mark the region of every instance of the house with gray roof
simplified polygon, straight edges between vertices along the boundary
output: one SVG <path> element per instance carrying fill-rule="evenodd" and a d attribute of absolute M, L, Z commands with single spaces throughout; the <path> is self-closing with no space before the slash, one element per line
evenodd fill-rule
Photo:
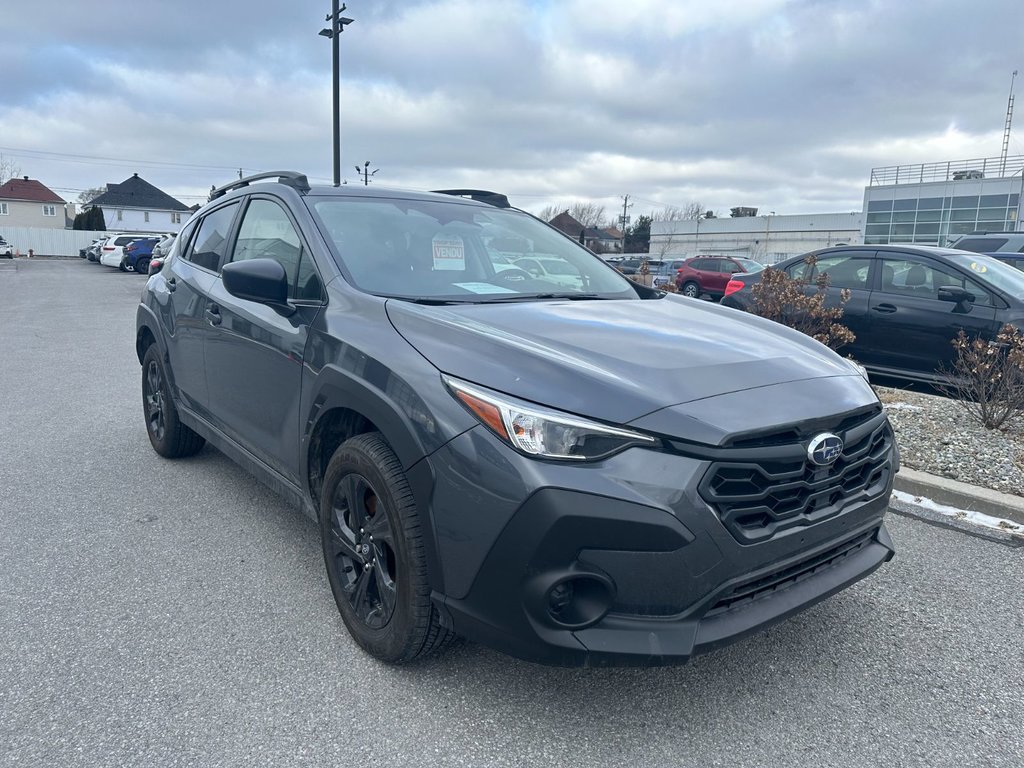
<path fill-rule="evenodd" d="M 108 184 L 105 192 L 84 205 L 83 209 L 98 207 L 103 211 L 105 225 L 108 231 L 137 232 L 177 232 L 192 213 L 190 208 L 143 179 L 137 173 L 123 182 Z"/>

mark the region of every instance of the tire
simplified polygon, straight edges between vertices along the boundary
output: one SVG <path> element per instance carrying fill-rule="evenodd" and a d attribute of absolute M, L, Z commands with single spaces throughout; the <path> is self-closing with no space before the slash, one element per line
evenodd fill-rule
<path fill-rule="evenodd" d="M 700 289 L 698 284 L 692 281 L 687 281 L 682 287 L 680 292 L 684 296 L 692 298 L 699 298 L 700 294 Z"/>
<path fill-rule="evenodd" d="M 170 391 L 165 369 L 158 347 L 155 343 L 148 347 L 143 359 L 142 374 L 143 405 L 148 437 L 153 447 L 158 454 L 167 458 L 179 458 L 193 455 L 203 448 L 205 439 L 180 422 Z"/>
<path fill-rule="evenodd" d="M 339 611 L 352 638 L 369 654 L 385 662 L 400 664 L 422 658 L 448 644 L 453 634 L 440 626 L 436 610 L 431 603 L 423 539 L 423 526 L 409 484 L 397 457 L 379 433 L 366 433 L 347 440 L 337 449 L 326 469 L 321 500 L 321 533 L 326 570 Z"/>
<path fill-rule="evenodd" d="M 145 258 L 140 258 L 136 263 L 135 272 L 148 276 L 149 270 L 150 260 Z"/>
<path fill-rule="evenodd" d="M 118 269 L 122 272 L 126 272 L 128 271 L 126 266 L 124 260 L 122 259 L 118 266 Z"/>

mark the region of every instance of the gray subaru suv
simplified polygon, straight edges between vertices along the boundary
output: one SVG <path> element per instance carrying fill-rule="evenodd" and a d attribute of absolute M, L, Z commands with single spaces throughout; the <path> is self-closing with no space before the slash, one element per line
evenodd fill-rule
<path fill-rule="evenodd" d="M 412 661 L 463 635 L 526 660 L 565 665 L 678 663 L 759 630 L 852 585 L 894 556 L 884 519 L 898 460 L 893 433 L 872 388 L 851 364 L 805 335 L 753 316 L 633 284 L 577 243 L 493 193 L 465 190 L 423 193 L 354 187 L 311 187 L 300 174 L 277 171 L 222 186 L 184 227 L 160 273 L 150 276 L 136 317 L 145 422 L 153 448 L 168 459 L 193 454 L 210 443 L 304 509 L 319 525 L 327 574 L 342 619 L 355 641 L 371 655 L 393 663 Z M 572 286 L 508 266 L 531 255 L 557 261 L 582 279 Z"/>

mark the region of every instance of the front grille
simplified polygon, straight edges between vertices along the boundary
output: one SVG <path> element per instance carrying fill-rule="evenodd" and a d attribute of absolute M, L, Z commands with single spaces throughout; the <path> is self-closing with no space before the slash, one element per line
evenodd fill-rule
<path fill-rule="evenodd" d="M 874 418 L 837 433 L 844 439 L 844 448 L 840 458 L 828 467 L 816 466 L 807 460 L 805 442 L 797 442 L 754 450 L 743 450 L 743 460 L 731 461 L 718 460 L 712 463 L 699 486 L 699 494 L 715 511 L 725 526 L 739 542 L 746 544 L 767 540 L 787 529 L 813 524 L 839 514 L 848 505 L 873 499 L 885 490 L 891 471 L 893 433 L 884 414 L 877 414 Z"/>
<path fill-rule="evenodd" d="M 704 616 L 709 616 L 745 606 L 753 601 L 766 597 L 835 566 L 866 547 L 874 540 L 877 528 L 817 555 L 785 568 L 762 577 L 735 585 L 722 595 L 718 599 Z"/>

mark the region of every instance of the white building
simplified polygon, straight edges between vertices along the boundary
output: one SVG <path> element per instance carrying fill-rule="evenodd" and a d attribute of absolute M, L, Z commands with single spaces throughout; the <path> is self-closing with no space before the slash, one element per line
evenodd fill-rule
<path fill-rule="evenodd" d="M 137 173 L 119 184 L 108 184 L 105 192 L 84 205 L 83 209 L 98 207 L 102 209 L 107 230 L 125 232 L 177 232 L 192 213 L 190 208 L 143 179 Z"/>
<path fill-rule="evenodd" d="M 813 214 L 748 216 L 738 217 L 653 222 L 649 250 L 651 257 L 659 259 L 676 256 L 686 257 L 698 255 L 729 255 L 750 258 L 769 264 L 816 249 L 841 244 L 859 244 L 863 242 L 863 214 L 858 212 Z"/>

